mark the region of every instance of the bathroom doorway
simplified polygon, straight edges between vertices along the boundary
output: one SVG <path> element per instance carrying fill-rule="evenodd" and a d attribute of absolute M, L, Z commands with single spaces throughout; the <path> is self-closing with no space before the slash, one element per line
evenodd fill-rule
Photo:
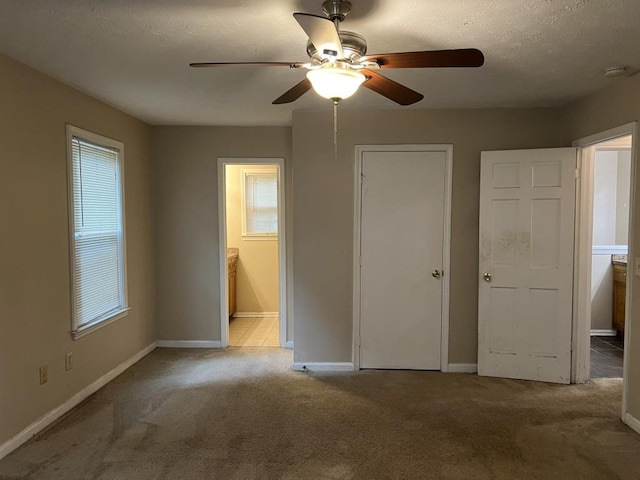
<path fill-rule="evenodd" d="M 628 371 L 628 362 L 630 353 L 628 316 L 631 296 L 624 294 L 622 299 L 615 290 L 614 275 L 622 267 L 626 291 L 631 291 L 633 281 L 640 272 L 634 268 L 637 261 L 637 251 L 632 239 L 635 195 L 636 155 L 637 122 L 632 122 L 573 142 L 580 152 L 576 178 L 576 248 L 574 266 L 574 311 L 572 353 L 572 383 L 582 383 L 600 377 L 613 377 L 623 380 L 622 415 L 627 416 L 627 384 L 624 380 Z M 626 276 L 626 262 L 629 258 L 629 272 Z M 620 306 L 617 315 L 614 308 L 616 303 Z"/>
<path fill-rule="evenodd" d="M 593 158 L 593 225 L 591 275 L 591 313 L 590 378 L 623 378 L 625 312 L 627 265 L 629 235 L 629 211 L 631 176 L 631 134 L 591 145 L 584 154 Z"/>
<path fill-rule="evenodd" d="M 627 261 L 629 238 L 629 218 L 632 135 L 626 135 L 595 144 L 587 148 L 585 154 L 592 158 L 593 170 L 592 244 L 590 360 L 590 378 L 623 378 L 623 372 Z"/>
<path fill-rule="evenodd" d="M 284 194 L 282 186 L 283 159 L 265 158 L 237 159 L 219 159 L 220 241 L 221 281 L 221 335 L 223 346 L 244 347 L 278 347 L 286 345 L 286 270 L 284 266 Z"/>

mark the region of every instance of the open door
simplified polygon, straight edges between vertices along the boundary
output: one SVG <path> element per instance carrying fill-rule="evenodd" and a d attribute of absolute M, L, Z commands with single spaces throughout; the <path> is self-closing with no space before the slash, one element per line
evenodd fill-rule
<path fill-rule="evenodd" d="M 483 152 L 481 160 L 479 287 L 479 324 L 478 375 L 563 383 L 570 383 L 573 282 L 575 193 L 575 176 L 578 151 L 574 148 Z"/>

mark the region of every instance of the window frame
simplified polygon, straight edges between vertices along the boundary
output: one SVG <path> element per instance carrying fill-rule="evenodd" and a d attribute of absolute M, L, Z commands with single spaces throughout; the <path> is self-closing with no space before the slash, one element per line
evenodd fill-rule
<path fill-rule="evenodd" d="M 259 167 L 241 168 L 241 228 L 242 226 L 241 237 L 245 240 L 261 240 L 265 241 L 272 240 L 278 240 L 279 236 L 279 231 L 278 216 L 280 215 L 279 206 L 280 199 L 279 194 L 280 189 L 279 170 L 277 165 L 274 167 Z M 276 187 L 276 205 L 275 209 L 276 219 L 276 233 L 247 233 L 247 208 L 246 193 L 247 177 L 252 176 L 268 176 L 266 175 L 275 177 Z"/>
<path fill-rule="evenodd" d="M 68 208 L 70 282 L 71 332 L 72 338 L 75 340 L 127 316 L 130 309 L 128 301 L 127 268 L 126 239 L 124 159 L 124 144 L 116 140 L 67 124 L 66 129 L 67 162 Z M 75 198 L 74 183 L 73 142 L 74 138 L 96 146 L 117 151 L 119 199 L 119 218 L 120 226 L 118 234 L 118 244 L 122 265 L 120 276 L 120 285 L 121 307 L 106 314 L 85 325 L 79 325 L 78 313 L 76 307 L 76 289 L 77 285 L 76 266 Z"/>

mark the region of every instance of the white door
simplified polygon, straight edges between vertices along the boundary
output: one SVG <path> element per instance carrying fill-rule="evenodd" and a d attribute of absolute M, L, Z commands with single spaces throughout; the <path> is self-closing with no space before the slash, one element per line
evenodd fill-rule
<path fill-rule="evenodd" d="M 447 151 L 365 151 L 362 155 L 360 307 L 360 368 L 418 369 L 440 369 L 442 317 L 443 267 L 443 237 L 445 217 L 445 193 L 447 177 Z"/>
<path fill-rule="evenodd" d="M 479 324 L 478 371 L 480 375 L 564 383 L 570 382 L 572 317 L 576 148 L 482 152 L 481 164 L 479 282 Z"/>

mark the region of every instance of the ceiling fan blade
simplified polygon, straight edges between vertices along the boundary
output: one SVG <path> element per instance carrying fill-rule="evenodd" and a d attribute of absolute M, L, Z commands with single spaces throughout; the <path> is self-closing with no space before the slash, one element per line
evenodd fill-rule
<path fill-rule="evenodd" d="M 304 79 L 282 95 L 278 98 L 271 103 L 273 104 L 281 104 L 290 103 L 296 100 L 312 88 L 311 82 L 305 77 Z"/>
<path fill-rule="evenodd" d="M 424 98 L 423 95 L 400 84 L 371 70 L 365 69 L 361 71 L 369 78 L 361 85 L 367 88 L 386 97 L 395 102 L 401 105 L 409 105 L 418 102 Z"/>
<path fill-rule="evenodd" d="M 408 52 L 374 55 L 368 55 L 361 58 L 360 61 L 372 61 L 377 63 L 382 68 L 427 68 L 450 67 L 479 67 L 483 65 L 484 61 L 484 55 L 479 49 L 470 49 L 442 50 L 429 51 Z"/>
<path fill-rule="evenodd" d="M 303 13 L 293 13 L 294 17 L 308 36 L 311 42 L 319 53 L 324 57 L 329 56 L 341 59 L 344 57 L 341 41 L 334 23 L 329 18 Z"/>
<path fill-rule="evenodd" d="M 299 68 L 307 64 L 306 63 L 298 62 L 200 62 L 196 63 L 190 63 L 190 66 L 198 68 L 205 67 L 237 66 L 286 66 L 292 68 Z"/>

